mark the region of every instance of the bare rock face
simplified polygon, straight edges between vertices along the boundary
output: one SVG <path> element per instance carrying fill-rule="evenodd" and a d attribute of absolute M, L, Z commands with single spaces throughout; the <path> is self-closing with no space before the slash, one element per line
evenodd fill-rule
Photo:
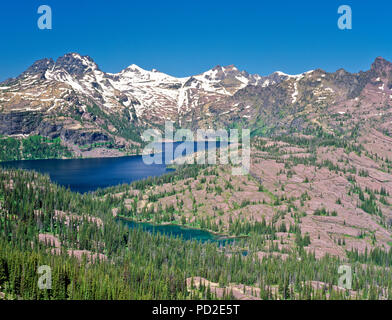
<path fill-rule="evenodd" d="M 0 114 L 0 135 L 29 135 L 38 127 L 42 117 L 39 113 L 28 112 L 26 111 L 24 112 L 16 112 L 6 113 Z"/>
<path fill-rule="evenodd" d="M 78 54 L 74 53 L 70 53 L 58 58 L 54 66 L 54 70 L 52 71 L 60 70 L 64 71 L 71 75 L 78 77 L 83 77 L 84 74 L 91 72 L 95 70 L 99 70 L 95 62 L 88 56 L 84 56 L 82 57 Z"/>
<path fill-rule="evenodd" d="M 99 142 L 107 142 L 111 140 L 108 136 L 101 132 L 81 132 L 77 130 L 73 130 L 65 129 L 61 131 L 61 137 L 63 137 L 65 141 L 70 141 L 75 144 L 80 145 L 87 145 Z"/>
<path fill-rule="evenodd" d="M 46 71 L 54 66 L 54 62 L 52 58 L 48 59 L 46 58 L 37 61 L 18 77 L 21 78 L 29 76 L 39 75 L 40 78 L 44 80 Z"/>

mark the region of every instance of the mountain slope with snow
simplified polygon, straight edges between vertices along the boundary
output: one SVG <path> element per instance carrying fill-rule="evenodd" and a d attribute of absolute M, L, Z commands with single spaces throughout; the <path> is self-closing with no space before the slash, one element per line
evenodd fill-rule
<path fill-rule="evenodd" d="M 96 63 L 88 56 L 82 56 L 76 53 L 70 53 L 58 58 L 56 62 L 51 59 L 43 59 L 36 62 L 13 83 L 16 91 L 35 90 L 35 85 L 47 87 L 56 86 L 61 86 L 71 90 L 73 94 L 81 100 L 80 106 L 85 112 L 85 105 L 92 102 L 96 104 L 106 112 L 114 112 L 119 109 L 127 110 L 133 120 L 135 116 L 143 124 L 162 122 L 167 120 L 178 121 L 181 114 L 186 114 L 206 103 L 212 103 L 234 94 L 249 85 L 261 85 L 265 86 L 276 83 L 285 79 L 287 75 L 274 74 L 269 77 L 262 77 L 258 75 L 251 75 L 244 71 L 240 71 L 233 65 L 225 67 L 218 66 L 199 75 L 181 78 L 173 77 L 155 70 L 147 71 L 133 64 L 118 73 L 106 73 L 100 70 Z M 50 111 L 67 106 L 66 99 L 62 101 L 63 95 L 55 96 L 56 103 L 48 108 L 41 106 L 43 110 Z M 36 102 L 42 101 L 40 94 Z M 13 82 L 12 78 L 7 82 Z M 31 110 L 28 106 L 25 110 Z"/>
<path fill-rule="evenodd" d="M 18 77 L 0 83 L 0 135 L 26 135 L 37 134 L 49 137 L 59 137 L 79 154 L 84 154 L 84 148 L 99 144 L 109 145 L 118 150 L 136 150 L 142 142 L 140 138 L 141 132 L 147 128 L 161 128 L 165 121 L 169 120 L 184 128 L 217 128 L 237 126 L 249 127 L 254 133 L 269 134 L 304 129 L 317 125 L 331 132 L 338 129 L 332 114 L 355 114 L 353 124 L 378 114 L 388 118 L 389 111 L 379 109 L 392 103 L 391 63 L 378 57 L 369 71 L 351 74 L 342 69 L 332 73 L 317 69 L 297 75 L 288 75 L 278 71 L 268 76 L 252 75 L 233 66 L 217 66 L 201 74 L 179 78 L 154 70 L 145 70 L 134 64 L 117 73 L 106 73 L 89 57 L 74 53 L 70 53 L 56 59 L 44 59 L 37 61 Z"/>

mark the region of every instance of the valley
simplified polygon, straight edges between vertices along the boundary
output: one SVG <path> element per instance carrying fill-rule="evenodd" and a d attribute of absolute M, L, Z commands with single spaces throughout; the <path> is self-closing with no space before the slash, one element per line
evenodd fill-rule
<path fill-rule="evenodd" d="M 39 60 L 18 77 L 0 83 L 0 159 L 3 165 L 0 174 L 0 296 L 7 299 L 353 299 L 390 299 L 392 291 L 391 275 L 392 215 L 392 63 L 378 57 L 367 71 L 352 74 L 342 69 L 330 74 L 318 68 L 295 76 L 277 72 L 267 76 L 251 75 L 232 66 L 218 66 L 200 75 L 178 78 L 132 65 L 116 74 L 102 72 L 90 57 L 70 52 L 55 61 L 48 59 Z M 170 165 L 170 171 L 165 165 L 149 167 L 141 161 L 141 152 L 147 142 L 142 139 L 144 129 L 164 130 L 165 121 L 171 121 L 176 129 L 251 129 L 251 154 L 249 174 L 232 175 L 232 163 Z M 44 292 L 37 288 L 34 266 L 38 263 L 51 265 L 55 271 L 53 290 Z M 349 264 L 355 275 L 350 289 L 339 286 L 339 268 Z M 184 237 L 174 237 L 164 230 L 170 230 Z"/>

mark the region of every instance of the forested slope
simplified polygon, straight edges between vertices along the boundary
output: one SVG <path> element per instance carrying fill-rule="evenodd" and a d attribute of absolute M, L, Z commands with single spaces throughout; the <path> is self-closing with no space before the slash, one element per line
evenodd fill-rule
<path fill-rule="evenodd" d="M 246 257 L 239 253 L 229 253 L 213 244 L 204 244 L 176 239 L 157 234 L 153 235 L 139 230 L 129 230 L 113 218 L 112 209 L 120 205 L 121 199 L 103 193 L 81 195 L 52 184 L 48 177 L 25 171 L 0 171 L 0 182 L 1 215 L 0 222 L 0 287 L 6 298 L 37 299 L 183 299 L 207 297 L 214 297 L 206 286 L 197 291 L 188 289 L 187 278 L 200 276 L 223 287 L 235 283 L 254 287 L 258 297 L 265 299 L 309 299 L 313 298 L 330 299 L 391 297 L 392 281 L 390 267 L 390 255 L 378 250 L 365 255 L 352 254 L 350 258 L 354 268 L 353 290 L 350 295 L 336 288 L 338 277 L 338 268 L 343 262 L 340 258 L 327 255 L 320 259 L 308 253 L 299 245 L 283 259 L 270 254 L 261 259 L 250 253 Z M 37 284 L 38 279 L 37 268 L 41 265 L 50 265 L 53 275 L 51 290 L 39 290 Z M 231 297 L 231 292 L 227 291 L 224 297 Z M 81 251 L 88 254 L 78 256 Z M 50 243 L 49 239 L 57 240 Z"/>

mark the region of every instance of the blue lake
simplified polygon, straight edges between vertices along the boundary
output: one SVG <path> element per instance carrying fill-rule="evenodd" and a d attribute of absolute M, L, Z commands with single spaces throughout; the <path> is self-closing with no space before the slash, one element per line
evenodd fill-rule
<path fill-rule="evenodd" d="M 197 240 L 203 243 L 206 242 L 212 242 L 222 246 L 238 241 L 238 239 L 230 238 L 225 238 L 221 236 L 216 235 L 207 231 L 191 228 L 184 227 L 176 225 L 169 224 L 163 225 L 157 225 L 149 223 L 141 222 L 136 222 L 120 218 L 118 220 L 127 225 L 130 229 L 139 228 L 148 232 L 155 233 L 159 233 L 175 237 L 183 238 L 181 239 L 186 240 Z"/>
<path fill-rule="evenodd" d="M 145 164 L 142 156 L 124 156 L 126 157 L 106 158 L 70 159 L 29 160 L 6 162 L 0 163 L 0 166 L 4 168 L 14 168 L 32 170 L 49 175 L 52 181 L 69 188 L 73 191 L 83 193 L 106 187 L 132 182 L 154 176 L 160 176 L 174 170 L 167 168 L 165 164 Z M 213 242 L 221 246 L 237 241 L 234 239 L 226 239 L 209 232 L 197 229 L 183 227 L 175 225 L 156 225 L 148 223 L 134 222 L 123 219 L 119 219 L 130 228 L 140 228 L 145 231 L 154 233 L 158 232 L 164 234 L 182 238 L 184 240 L 197 240 L 203 242 Z M 212 147 L 206 143 L 198 148 L 196 141 L 194 144 L 194 150 L 201 151 Z M 180 142 L 172 144 L 174 150 Z M 166 160 L 166 154 L 162 151 L 162 158 Z M 218 142 L 216 147 L 220 147 Z M 165 149 L 161 145 L 161 150 Z"/>
<path fill-rule="evenodd" d="M 174 170 L 167 168 L 165 164 L 153 164 L 149 165 L 144 163 L 142 156 L 124 156 L 126 157 L 106 158 L 69 159 L 27 160 L 7 162 L 0 163 L 3 168 L 14 168 L 32 170 L 50 175 L 51 180 L 63 186 L 68 187 L 73 191 L 83 193 L 97 190 L 95 189 L 108 187 L 156 176 L 160 176 Z M 196 142 L 186 142 L 186 144 L 193 144 L 194 150 L 200 151 L 210 148 L 214 148 L 205 143 L 198 146 Z M 169 145 L 164 143 L 156 146 L 161 152 L 163 160 L 167 158 L 164 146 Z M 170 143 L 175 151 L 178 146 L 181 142 Z M 174 151 L 170 157 L 174 158 Z M 219 147 L 219 142 L 217 142 L 217 147 Z"/>

